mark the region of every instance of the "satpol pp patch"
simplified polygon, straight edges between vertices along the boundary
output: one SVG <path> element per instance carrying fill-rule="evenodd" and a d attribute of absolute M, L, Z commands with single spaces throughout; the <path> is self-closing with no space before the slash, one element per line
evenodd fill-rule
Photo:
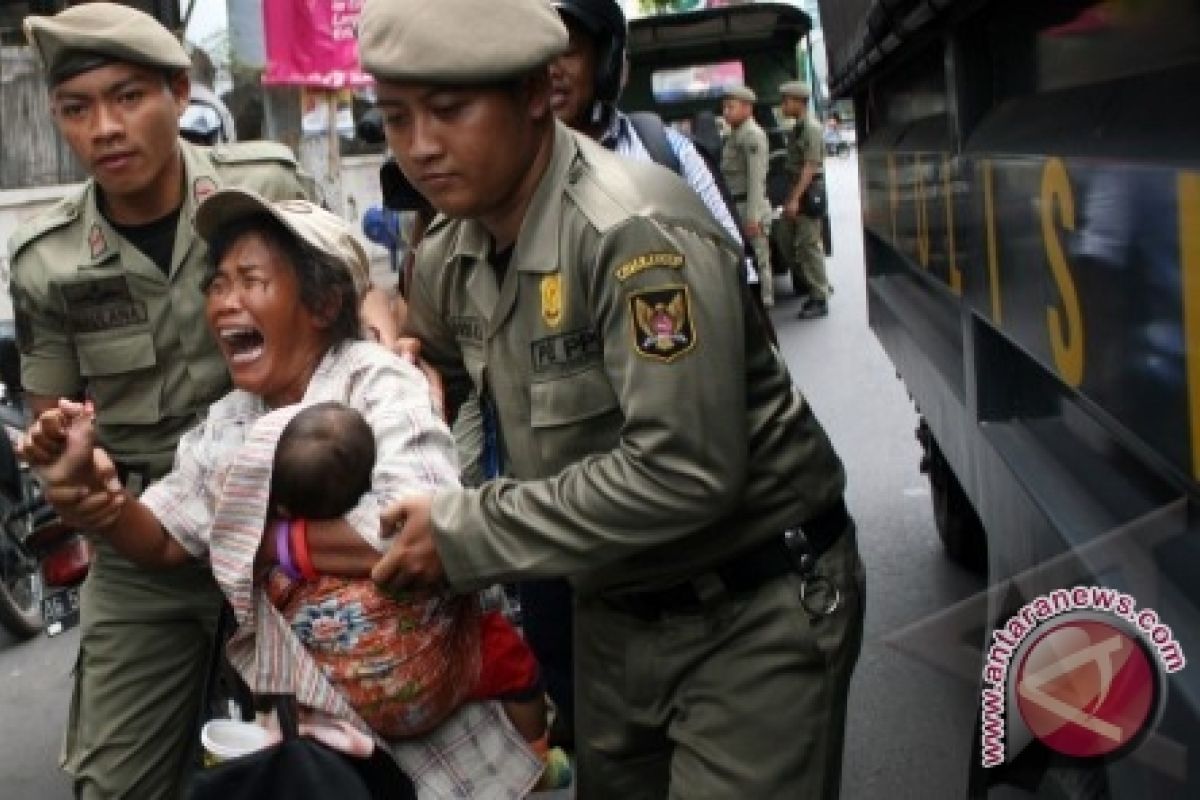
<path fill-rule="evenodd" d="M 695 347 L 697 337 L 690 312 L 690 297 L 686 286 L 676 285 L 638 291 L 630 294 L 628 298 L 633 325 L 634 347 L 636 352 L 643 357 L 670 363 L 680 358 Z"/>

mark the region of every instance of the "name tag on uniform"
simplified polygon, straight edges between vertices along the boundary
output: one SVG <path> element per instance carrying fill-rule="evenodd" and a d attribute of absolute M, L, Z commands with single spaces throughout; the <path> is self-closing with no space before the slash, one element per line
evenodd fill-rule
<path fill-rule="evenodd" d="M 80 333 L 96 332 L 118 328 L 144 325 L 149 320 L 145 304 L 134 299 L 124 275 L 99 278 L 60 284 L 60 289 L 65 302 L 68 317 L 74 330 Z"/>
<path fill-rule="evenodd" d="M 558 368 L 570 368 L 589 363 L 601 355 L 602 349 L 599 335 L 595 330 L 585 329 L 565 333 L 539 339 L 531 343 L 531 360 L 532 370 L 536 373 Z"/>

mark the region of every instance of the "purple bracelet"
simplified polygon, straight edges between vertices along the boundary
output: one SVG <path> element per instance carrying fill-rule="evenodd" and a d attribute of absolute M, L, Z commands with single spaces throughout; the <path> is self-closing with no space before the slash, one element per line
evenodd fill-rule
<path fill-rule="evenodd" d="M 277 564 L 292 581 L 299 581 L 303 578 L 293 561 L 290 550 L 290 521 L 282 519 L 273 523 Z"/>

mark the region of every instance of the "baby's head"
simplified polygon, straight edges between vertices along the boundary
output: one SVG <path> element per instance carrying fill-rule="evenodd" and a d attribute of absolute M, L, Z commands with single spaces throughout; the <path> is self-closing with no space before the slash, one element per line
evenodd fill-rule
<path fill-rule="evenodd" d="M 327 402 L 308 407 L 296 414 L 283 430 L 276 447 L 272 474 L 271 503 L 276 512 L 293 518 L 328 519 L 339 517 L 349 511 L 369 488 L 375 459 L 375 441 L 371 428 L 358 412 L 342 404 Z"/>

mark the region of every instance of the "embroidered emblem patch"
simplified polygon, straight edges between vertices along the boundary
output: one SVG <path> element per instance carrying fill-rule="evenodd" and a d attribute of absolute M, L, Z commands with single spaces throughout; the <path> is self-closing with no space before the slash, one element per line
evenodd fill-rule
<path fill-rule="evenodd" d="M 108 245 L 103 231 L 98 222 L 94 223 L 89 232 L 88 237 L 89 252 L 92 259 L 96 259 L 105 253 L 108 249 Z"/>
<path fill-rule="evenodd" d="M 641 356 L 671 363 L 695 347 L 696 335 L 690 313 L 690 302 L 687 286 L 670 286 L 657 288 L 634 293 L 629 296 L 630 310 L 633 321 L 634 347 Z"/>
<path fill-rule="evenodd" d="M 542 278 L 540 286 L 541 304 L 541 311 L 544 322 L 548 327 L 556 328 L 561 324 L 563 314 L 561 288 L 561 274 L 555 273 Z"/>
<path fill-rule="evenodd" d="M 615 271 L 615 277 L 622 282 L 644 270 L 658 267 L 674 269 L 682 269 L 684 265 L 684 257 L 679 253 L 655 252 L 640 255 L 620 265 Z"/>
<path fill-rule="evenodd" d="M 194 202 L 198 204 L 217 191 L 217 186 L 215 182 L 212 178 L 205 176 L 197 177 L 193 184 L 193 190 Z"/>

